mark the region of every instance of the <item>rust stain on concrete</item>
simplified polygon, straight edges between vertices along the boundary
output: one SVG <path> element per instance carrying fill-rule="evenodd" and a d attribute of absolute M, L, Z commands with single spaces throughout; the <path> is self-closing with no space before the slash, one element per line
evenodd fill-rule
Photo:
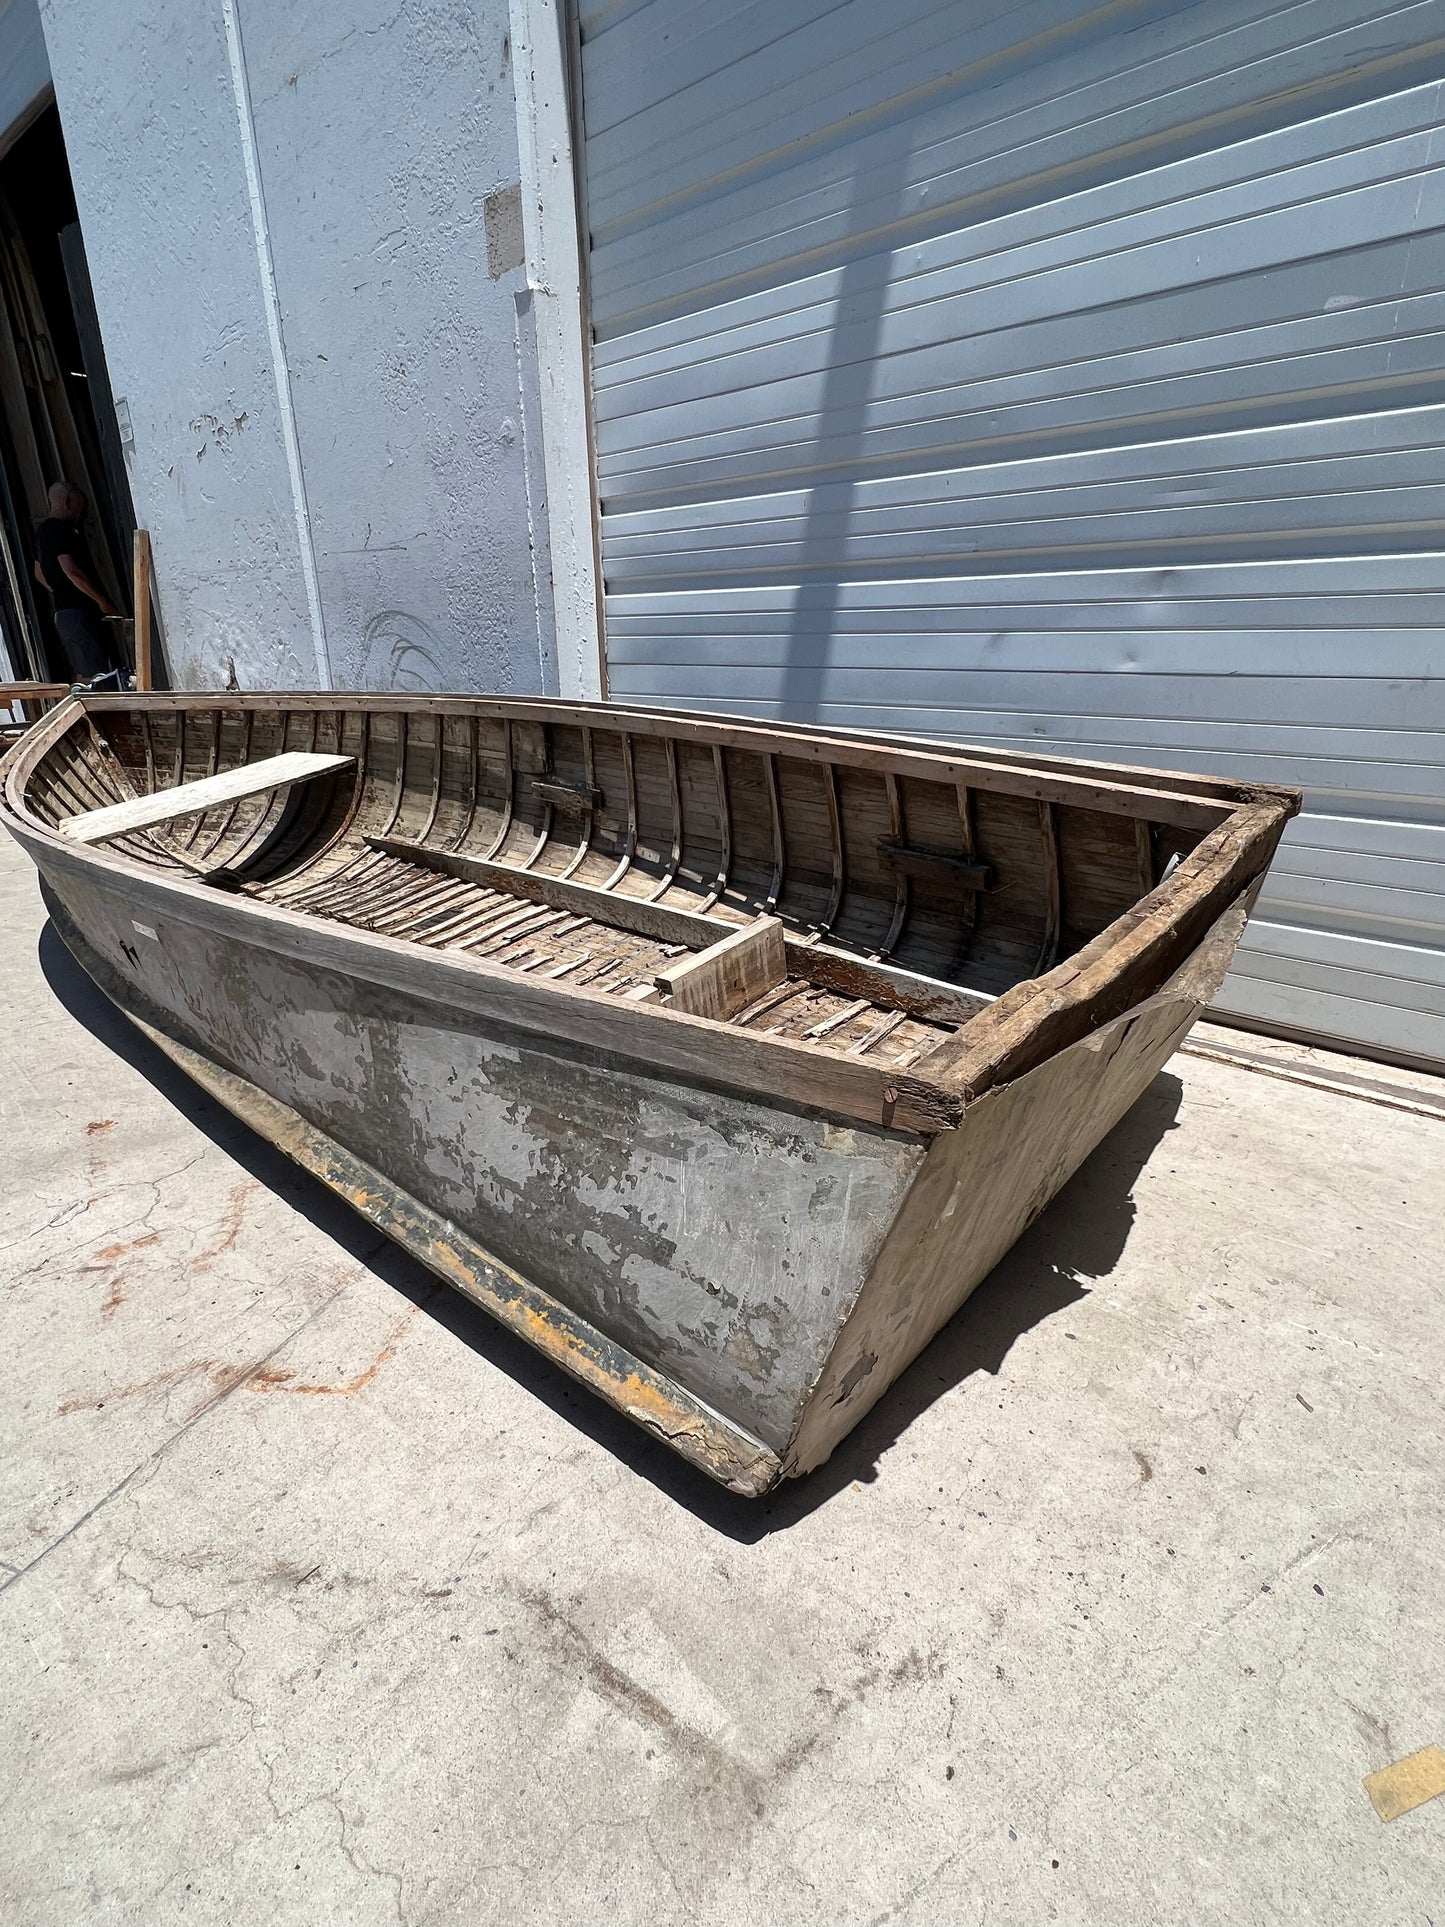
<path fill-rule="evenodd" d="M 160 1242 L 160 1232 L 151 1232 L 137 1238 L 113 1243 L 99 1249 L 95 1255 L 101 1263 L 82 1267 L 84 1272 L 94 1272 L 105 1269 L 120 1258 L 134 1251 L 156 1245 Z"/>
<path fill-rule="evenodd" d="M 210 1373 L 213 1361 L 202 1360 L 188 1362 L 128 1386 L 106 1389 L 99 1393 L 92 1391 L 72 1393 L 62 1399 L 57 1409 L 59 1415 L 64 1416 L 83 1409 L 102 1409 L 105 1405 L 143 1396 L 151 1392 L 161 1390 L 198 1371 Z"/>
<path fill-rule="evenodd" d="M 350 1378 L 332 1383 L 298 1379 L 294 1371 L 275 1364 L 230 1363 L 209 1358 L 193 1359 L 129 1385 L 69 1394 L 58 1404 L 58 1415 L 65 1416 L 84 1409 L 95 1410 L 165 1390 L 189 1377 L 204 1377 L 211 1388 L 196 1413 L 233 1388 L 256 1393 L 282 1392 L 302 1397 L 354 1397 L 371 1384 L 394 1355 L 402 1333 L 418 1313 L 414 1306 L 396 1323 L 371 1361 Z"/>
<path fill-rule="evenodd" d="M 101 1319 L 108 1322 L 128 1297 L 126 1287 L 128 1280 L 122 1271 L 115 1269 L 118 1261 L 137 1251 L 160 1243 L 160 1232 L 150 1232 L 133 1239 L 117 1241 L 98 1249 L 94 1256 L 100 1261 L 78 1266 L 78 1275 L 107 1275 L 106 1294 L 101 1305 Z"/>
<path fill-rule="evenodd" d="M 264 1370 L 248 1382 L 247 1389 L 259 1391 L 284 1390 L 297 1396 L 354 1396 L 371 1383 L 394 1354 L 394 1346 L 389 1344 L 382 1348 L 370 1365 L 351 1379 L 341 1383 L 293 1382 L 290 1372 Z"/>
<path fill-rule="evenodd" d="M 243 1225 L 248 1197 L 262 1188 L 256 1180 L 245 1180 L 232 1187 L 227 1205 L 221 1217 L 216 1241 L 194 1258 L 192 1269 L 201 1272 L 208 1272 L 218 1259 L 234 1247 Z"/>

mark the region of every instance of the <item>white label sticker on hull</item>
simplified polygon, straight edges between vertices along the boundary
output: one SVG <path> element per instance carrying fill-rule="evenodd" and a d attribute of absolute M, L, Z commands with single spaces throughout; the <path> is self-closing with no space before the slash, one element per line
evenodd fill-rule
<path fill-rule="evenodd" d="M 133 929 L 142 936 L 153 941 L 158 941 L 156 929 L 142 923 L 133 920 Z"/>

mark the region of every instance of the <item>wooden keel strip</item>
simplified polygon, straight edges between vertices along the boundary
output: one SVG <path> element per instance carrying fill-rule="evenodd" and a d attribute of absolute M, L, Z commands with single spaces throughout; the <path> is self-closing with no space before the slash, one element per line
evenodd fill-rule
<path fill-rule="evenodd" d="M 476 934 L 514 912 L 518 901 L 517 897 L 492 891 L 478 891 L 474 888 L 469 901 L 454 914 L 429 927 L 424 940 L 433 947 L 444 947 Z"/>
<path fill-rule="evenodd" d="M 402 867 L 387 866 L 374 871 L 367 882 L 329 906 L 321 913 L 356 922 L 369 917 L 374 906 L 378 910 L 388 906 L 392 898 L 404 891 L 409 880 Z"/>
<path fill-rule="evenodd" d="M 484 933 L 490 927 L 497 924 L 512 908 L 512 900 L 488 897 L 453 915 L 418 932 L 416 940 L 434 949 L 464 948 L 466 940 Z"/>
<path fill-rule="evenodd" d="M 431 876 L 429 884 L 423 884 L 414 867 L 408 863 L 394 870 L 389 888 L 370 893 L 370 901 L 359 898 L 338 905 L 333 914 L 348 918 L 362 910 L 373 923 L 390 923 L 406 912 L 411 893 L 400 884 L 404 874 L 409 885 L 430 889 L 427 908 L 435 908 L 435 901 L 447 891 L 447 878 Z"/>
<path fill-rule="evenodd" d="M 418 881 L 418 873 L 415 867 L 394 859 L 384 859 L 369 875 L 328 905 L 329 914 L 349 917 L 363 913 L 369 915 L 389 907 L 393 900 L 404 897 L 409 887 Z"/>
<path fill-rule="evenodd" d="M 321 915 L 327 914 L 330 899 L 344 900 L 345 890 L 355 879 L 378 867 L 373 854 L 363 849 L 350 849 L 341 865 L 330 868 L 322 877 L 303 872 L 300 879 L 284 878 L 268 886 L 268 899 L 282 906 Z"/>
<path fill-rule="evenodd" d="M 396 839 L 367 839 L 369 844 L 387 854 L 404 857 L 413 863 L 450 872 L 498 891 L 594 917 L 602 924 L 698 949 L 707 947 L 739 927 L 724 920 L 681 911 L 641 898 L 616 894 L 609 889 L 446 852 L 428 850 Z"/>
<path fill-rule="evenodd" d="M 546 933 L 551 932 L 566 919 L 566 913 L 538 908 L 531 917 L 513 925 L 504 936 L 492 931 L 473 944 L 466 946 L 473 954 L 489 956 L 502 960 L 524 937 L 530 946 Z"/>
<path fill-rule="evenodd" d="M 615 977 L 619 972 L 629 978 L 648 954 L 635 939 L 624 938 L 617 943 L 592 947 L 595 965 L 576 980 L 578 985 L 601 990 L 607 979 Z"/>
<path fill-rule="evenodd" d="M 479 956 L 492 954 L 500 942 L 505 942 L 533 927 L 552 920 L 559 914 L 535 903 L 513 908 L 510 913 L 492 921 L 482 929 L 459 939 L 452 939 L 448 947 L 473 953 Z"/>
<path fill-rule="evenodd" d="M 798 1041 L 795 1027 L 816 1008 L 817 993 L 807 986 L 793 983 L 789 988 L 790 995 L 773 1011 L 773 1021 L 759 1032 L 760 1036 Z"/>
<path fill-rule="evenodd" d="M 328 908 L 331 914 L 340 915 L 350 919 L 389 907 L 393 899 L 404 895 L 416 878 L 414 870 L 404 864 L 388 862 L 378 866 L 363 880 L 357 883 L 340 897 L 334 897 Z"/>
<path fill-rule="evenodd" d="M 796 1041 L 805 1041 L 809 1027 L 821 1012 L 831 1008 L 836 1000 L 833 992 L 796 980 L 790 980 L 787 985 L 788 997 L 777 1005 L 765 1034 L 786 1036 Z"/>
<path fill-rule="evenodd" d="M 453 884 L 426 909 L 417 913 L 406 932 L 388 934 L 404 934 L 418 941 L 430 941 L 432 932 L 444 923 L 452 920 L 462 904 L 474 901 L 476 893 L 466 885 Z"/>
<path fill-rule="evenodd" d="M 554 965 L 543 974 L 549 979 L 561 979 L 578 970 L 592 959 L 594 952 L 585 949 L 579 955 Z"/>

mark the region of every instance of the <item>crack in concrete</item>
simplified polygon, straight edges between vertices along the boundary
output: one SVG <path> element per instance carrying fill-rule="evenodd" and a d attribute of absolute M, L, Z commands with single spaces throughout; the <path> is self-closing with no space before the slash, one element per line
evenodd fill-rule
<path fill-rule="evenodd" d="M 956 1849 L 942 1858 L 938 1863 L 891 1906 L 868 1922 L 866 1927 L 886 1927 L 886 1923 L 894 1921 L 958 1859 L 960 1850 Z"/>
<path fill-rule="evenodd" d="M 39 1225 L 0 1246 L 0 1256 L 6 1255 L 50 1231 L 62 1229 L 108 1199 L 130 1190 L 145 1188 L 153 1193 L 151 1204 L 137 1218 L 125 1220 L 109 1232 L 98 1232 L 86 1243 L 93 1244 L 98 1237 L 118 1235 L 137 1222 L 147 1230 L 154 1230 L 149 1221 L 162 1202 L 161 1187 L 186 1174 L 206 1156 L 203 1150 L 172 1171 L 161 1173 L 152 1178 L 135 1178 L 101 1189 L 83 1201 L 64 1204 Z M 70 1257 L 76 1248 L 68 1245 L 63 1255 Z"/>
<path fill-rule="evenodd" d="M 389 1881 L 394 1884 L 393 1905 L 399 1927 L 408 1927 L 403 1905 L 403 1877 L 398 1871 L 376 1865 L 366 1860 L 350 1842 L 351 1824 L 335 1793 L 318 1796 L 336 1812 L 340 1830 L 340 1849 L 353 1870 L 364 1878 Z"/>
<path fill-rule="evenodd" d="M 159 1596 L 155 1586 L 127 1567 L 124 1548 L 116 1562 L 116 1576 L 138 1589 L 156 1611 L 180 1611 L 194 1624 L 209 1626 L 213 1621 L 235 1657 L 223 1674 L 223 1685 L 228 1698 L 245 1711 L 249 1733 L 264 1779 L 262 1791 L 277 1823 L 282 1822 L 325 1796 L 314 1796 L 290 1809 L 281 1809 L 275 1795 L 275 1765 L 262 1742 L 262 1724 L 257 1703 L 241 1689 L 239 1682 L 242 1669 L 248 1659 L 246 1649 L 231 1627 L 232 1605 L 221 1605 L 208 1609 L 197 1608 L 182 1598 L 164 1599 Z"/>
<path fill-rule="evenodd" d="M 185 1421 L 54 1540 L 48 1544 L 29 1562 L 16 1570 L 0 1584 L 0 1595 L 25 1578 L 127 1489 L 138 1476 L 152 1468 L 200 1421 L 246 1385 L 348 1289 L 354 1279 L 340 1286 L 295 1327 L 289 1331 L 266 1353 L 224 1385 L 213 1397 L 202 1402 Z"/>

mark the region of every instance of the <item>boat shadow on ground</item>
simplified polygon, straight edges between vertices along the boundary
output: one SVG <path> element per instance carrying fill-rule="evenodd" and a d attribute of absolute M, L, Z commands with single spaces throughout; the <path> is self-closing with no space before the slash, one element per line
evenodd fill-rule
<path fill-rule="evenodd" d="M 439 1292 L 434 1274 L 389 1241 L 377 1250 L 377 1229 L 208 1095 L 142 1035 L 91 981 L 48 921 L 39 940 L 39 965 L 52 993 L 78 1023 L 141 1076 L 213 1143 L 393 1290 L 709 1527 L 739 1543 L 752 1543 L 797 1523 L 851 1485 L 876 1480 L 880 1460 L 939 1398 L 978 1374 L 996 1376 L 1020 1337 L 1086 1296 L 1091 1282 L 1107 1277 L 1122 1253 L 1134 1220 L 1133 1187 L 1139 1172 L 1176 1121 L 1183 1085 L 1164 1071 L 948 1324 L 819 1470 L 761 1500 L 745 1500 L 709 1483 L 662 1444 L 652 1439 L 454 1291 Z"/>

